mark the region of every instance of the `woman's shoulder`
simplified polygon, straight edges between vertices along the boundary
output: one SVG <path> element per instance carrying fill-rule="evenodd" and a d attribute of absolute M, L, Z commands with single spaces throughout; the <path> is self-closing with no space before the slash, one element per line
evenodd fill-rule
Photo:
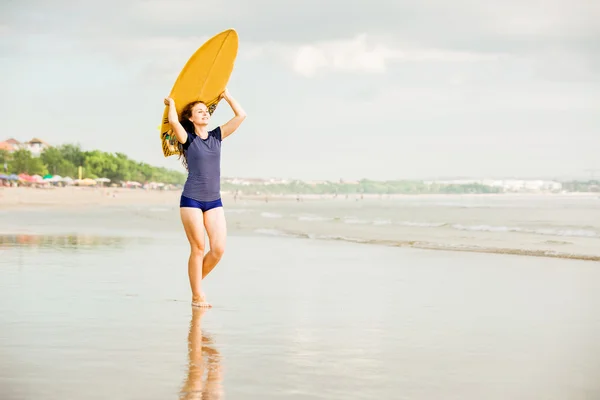
<path fill-rule="evenodd" d="M 214 137 L 220 141 L 222 140 L 221 133 L 221 128 L 222 127 L 218 126 L 213 129 L 209 131 L 209 136 L 213 136 Z"/>
<path fill-rule="evenodd" d="M 187 138 L 185 143 L 183 143 L 184 149 L 187 149 L 194 140 L 196 137 L 195 133 L 192 131 L 191 131 L 184 127 L 185 130 L 187 134 Z"/>

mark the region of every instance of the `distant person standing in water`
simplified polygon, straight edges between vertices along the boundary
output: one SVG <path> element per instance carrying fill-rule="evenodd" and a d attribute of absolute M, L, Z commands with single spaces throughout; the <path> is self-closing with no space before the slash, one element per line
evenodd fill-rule
<path fill-rule="evenodd" d="M 226 123 L 209 131 L 210 114 L 206 105 L 200 101 L 191 102 L 184 107 L 179 118 L 174 100 L 168 97 L 163 101 L 169 106 L 168 121 L 177 139 L 183 163 L 188 171 L 188 176 L 180 200 L 180 215 L 191 250 L 188 263 L 188 272 L 192 294 L 192 305 L 199 307 L 210 307 L 201 288 L 202 281 L 219 262 L 224 252 L 227 232 L 226 223 L 220 191 L 220 176 L 221 144 L 222 140 L 234 133 L 246 117 L 246 113 L 226 89 L 221 96 L 231 107 L 235 116 Z M 205 254 L 205 231 L 208 235 L 210 250 Z"/>

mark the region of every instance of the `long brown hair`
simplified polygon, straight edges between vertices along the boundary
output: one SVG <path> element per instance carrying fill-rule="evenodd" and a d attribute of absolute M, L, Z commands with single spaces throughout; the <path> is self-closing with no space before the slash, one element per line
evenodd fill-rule
<path fill-rule="evenodd" d="M 194 107 L 198 104 L 206 104 L 201 101 L 193 101 L 189 103 L 182 109 L 179 120 L 180 124 L 182 125 L 186 132 L 190 133 L 194 133 L 195 129 L 193 123 L 189 119 L 192 115 L 192 111 Z M 179 158 L 182 162 L 183 166 L 189 171 L 187 161 L 187 157 L 184 152 L 183 144 L 178 141 Z"/>

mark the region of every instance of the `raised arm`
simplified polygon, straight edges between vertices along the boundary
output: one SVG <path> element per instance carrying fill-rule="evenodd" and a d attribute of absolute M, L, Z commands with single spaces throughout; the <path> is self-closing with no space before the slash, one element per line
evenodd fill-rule
<path fill-rule="evenodd" d="M 226 89 L 224 90 L 223 97 L 231 107 L 234 112 L 235 116 L 225 124 L 221 126 L 221 138 L 222 140 L 236 131 L 241 124 L 246 118 L 246 114 L 238 102 L 230 95 L 228 90 Z"/>
<path fill-rule="evenodd" d="M 165 105 L 169 106 L 168 117 L 169 123 L 178 141 L 183 144 L 187 141 L 188 135 L 187 133 L 179 121 L 179 118 L 177 112 L 175 103 L 173 99 L 167 96 L 164 101 Z"/>

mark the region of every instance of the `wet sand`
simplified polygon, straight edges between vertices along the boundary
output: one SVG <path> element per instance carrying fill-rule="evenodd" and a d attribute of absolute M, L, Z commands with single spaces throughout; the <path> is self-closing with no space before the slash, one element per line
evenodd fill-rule
<path fill-rule="evenodd" d="M 0 254 L 0 398 L 9 400 L 32 399 L 166 399 L 206 391 L 215 393 L 212 398 L 245 399 L 546 399 L 592 399 L 600 397 L 600 346 L 596 338 L 600 335 L 600 271 L 593 262 L 407 249 L 274 237 L 231 236 L 224 260 L 205 282 L 205 290 L 215 307 L 202 316 L 192 313 L 186 273 L 187 244 L 181 232 L 172 231 L 153 236 L 122 235 L 116 230 L 112 235 L 36 235 L 4 236 Z"/>

